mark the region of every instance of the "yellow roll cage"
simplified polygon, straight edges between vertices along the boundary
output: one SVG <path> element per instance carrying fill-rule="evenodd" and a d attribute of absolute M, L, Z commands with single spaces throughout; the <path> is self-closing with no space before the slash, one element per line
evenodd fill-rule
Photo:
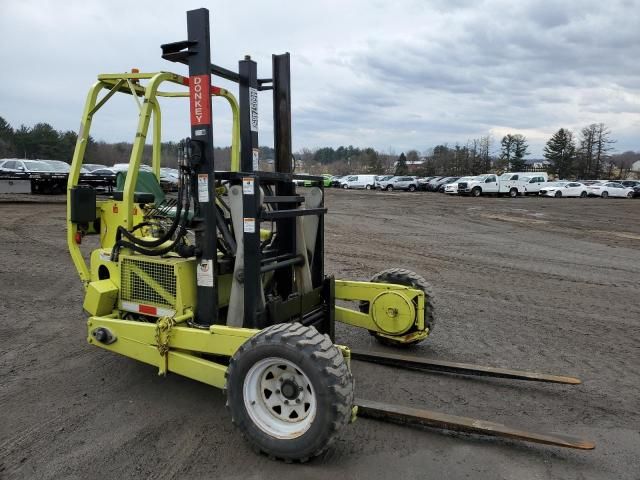
<path fill-rule="evenodd" d="M 129 228 L 133 226 L 134 198 L 134 191 L 151 120 L 153 119 L 152 146 L 152 172 L 160 180 L 161 146 L 161 111 L 158 97 L 189 97 L 189 91 L 159 91 L 160 84 L 167 82 L 184 87 L 189 85 L 189 79 L 181 75 L 160 71 L 162 72 L 142 73 L 136 72 L 98 75 L 98 81 L 93 84 L 89 91 L 82 116 L 80 128 L 68 179 L 67 192 L 67 216 L 70 217 L 70 190 L 78 184 L 94 115 L 116 92 L 131 95 L 135 100 L 140 113 L 129 164 L 130 166 L 123 190 L 121 225 Z M 211 86 L 211 97 L 221 97 L 227 100 L 231 108 L 233 117 L 231 151 L 231 171 L 240 171 L 240 124 L 238 103 L 234 95 L 226 89 Z M 90 280 L 89 271 L 75 238 L 78 230 L 77 225 L 68 222 L 67 235 L 67 242 L 74 263 L 85 286 Z M 109 91 L 98 100 L 99 93 L 103 90 Z M 145 86 L 140 81 L 147 81 Z"/>

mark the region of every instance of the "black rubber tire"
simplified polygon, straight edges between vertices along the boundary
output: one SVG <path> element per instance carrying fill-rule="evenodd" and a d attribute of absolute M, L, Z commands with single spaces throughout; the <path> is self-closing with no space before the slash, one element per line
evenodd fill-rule
<path fill-rule="evenodd" d="M 512 198 L 516 198 L 518 194 L 518 190 L 515 188 L 511 188 L 509 192 L 509 196 Z"/>
<path fill-rule="evenodd" d="M 562 193 L 563 192 L 557 191 L 554 196 L 557 198 L 558 198 L 562 197 Z"/>
<path fill-rule="evenodd" d="M 634 195 L 633 192 L 629 192 L 627 195 L 627 198 L 633 198 Z"/>
<path fill-rule="evenodd" d="M 340 350 L 333 344 L 328 335 L 322 335 L 313 327 L 307 327 L 297 323 L 284 323 L 265 328 L 241 346 L 231 358 L 227 372 L 225 388 L 227 399 L 226 405 L 231 415 L 233 424 L 238 428 L 254 450 L 266 454 L 271 458 L 292 462 L 304 462 L 325 452 L 338 436 L 342 428 L 350 422 L 354 396 L 354 388 L 353 379 Z M 316 394 L 316 415 L 308 430 L 300 436 L 292 439 L 280 439 L 270 435 L 254 423 L 247 412 L 243 396 L 243 387 L 246 375 L 254 364 L 263 359 L 270 357 L 279 357 L 294 363 L 308 378 Z"/>
<path fill-rule="evenodd" d="M 426 313 L 424 321 L 430 332 L 432 332 L 436 322 L 435 319 L 434 297 L 431 285 L 421 276 L 411 270 L 400 268 L 390 268 L 377 273 L 369 281 L 373 283 L 385 283 L 402 285 L 407 286 L 421 290 L 425 293 L 425 301 Z M 379 342 L 385 345 L 397 347 L 407 347 L 422 342 L 424 338 L 408 343 L 393 340 L 386 337 L 379 336 L 377 332 L 369 331 Z M 359 304 L 359 310 L 364 313 L 369 313 L 369 302 L 361 301 Z"/>
<path fill-rule="evenodd" d="M 601 198 L 607 198 L 608 196 L 608 192 L 604 191 L 603 193 L 602 191 Z"/>
<path fill-rule="evenodd" d="M 416 189 L 415 185 L 409 185 L 408 187 L 408 191 L 411 192 L 415 192 L 416 190 Z"/>
<path fill-rule="evenodd" d="M 370 185 L 366 185 L 365 188 L 367 190 L 371 190 L 372 188 L 372 186 Z"/>
<path fill-rule="evenodd" d="M 580 197 L 583 198 L 587 198 L 588 195 L 586 191 L 582 191 L 584 192 L 581 192 Z"/>
<path fill-rule="evenodd" d="M 385 189 L 387 191 L 393 191 L 393 187 L 392 185 L 388 185 Z"/>
<path fill-rule="evenodd" d="M 343 190 L 344 189 L 348 189 L 349 188 L 347 184 L 343 184 L 345 185 L 342 185 Z"/>
<path fill-rule="evenodd" d="M 482 196 L 481 195 L 482 192 L 480 187 L 474 187 L 471 191 L 471 196 L 476 197 Z"/>

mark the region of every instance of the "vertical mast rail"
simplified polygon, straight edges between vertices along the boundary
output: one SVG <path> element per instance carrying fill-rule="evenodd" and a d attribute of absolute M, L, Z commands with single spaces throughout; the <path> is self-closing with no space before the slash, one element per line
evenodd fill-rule
<path fill-rule="evenodd" d="M 215 185 L 211 98 L 210 92 L 211 78 L 211 63 L 209 13 L 205 8 L 187 11 L 188 41 L 188 53 L 191 131 L 191 136 L 194 153 L 192 162 L 197 176 L 197 190 L 194 194 L 198 201 L 199 206 L 194 217 L 196 237 L 197 298 L 196 323 L 203 325 L 216 324 L 218 319 L 217 296 L 215 286 L 218 268 L 217 263 L 217 229 L 215 213 Z"/>

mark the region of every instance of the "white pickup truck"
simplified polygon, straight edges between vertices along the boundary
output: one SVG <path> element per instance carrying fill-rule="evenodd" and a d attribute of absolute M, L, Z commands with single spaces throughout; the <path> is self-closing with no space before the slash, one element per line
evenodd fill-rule
<path fill-rule="evenodd" d="M 476 197 L 485 194 L 496 194 L 494 195 L 507 194 L 513 198 L 519 195 L 524 195 L 526 191 L 524 185 L 519 179 L 525 174 L 521 172 L 510 172 L 499 176 L 492 174 L 486 174 L 475 177 L 471 180 L 463 182 L 458 182 L 458 193 L 464 195 L 470 195 Z"/>
<path fill-rule="evenodd" d="M 535 173 L 529 173 L 525 176 L 520 176 L 520 182 L 524 184 L 525 190 L 525 194 L 537 194 L 540 192 L 541 188 L 545 186 L 548 181 L 548 176 L 546 172 L 537 172 Z"/>

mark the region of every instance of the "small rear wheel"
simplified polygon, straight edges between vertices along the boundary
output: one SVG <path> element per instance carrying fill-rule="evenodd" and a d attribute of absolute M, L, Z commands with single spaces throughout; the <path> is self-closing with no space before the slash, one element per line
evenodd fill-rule
<path fill-rule="evenodd" d="M 588 192 L 585 191 L 581 192 L 580 196 L 581 198 L 585 198 L 587 197 L 587 193 Z"/>
<path fill-rule="evenodd" d="M 602 191 L 601 197 L 603 198 L 607 198 L 608 196 L 608 192 L 604 191 L 603 193 Z"/>
<path fill-rule="evenodd" d="M 298 323 L 284 323 L 265 328 L 240 347 L 231 359 L 226 374 L 227 409 L 231 412 L 232 421 L 255 450 L 277 459 L 303 462 L 324 452 L 337 437 L 340 431 L 350 420 L 354 396 L 353 379 L 341 353 L 327 335 L 322 335 L 313 327 L 304 326 Z"/>
<path fill-rule="evenodd" d="M 374 275 L 369 281 L 373 283 L 384 283 L 402 285 L 424 291 L 425 297 L 425 314 L 424 321 L 426 326 L 431 333 L 435 324 L 434 297 L 432 289 L 429 283 L 421 276 L 414 272 L 407 269 L 397 268 L 391 268 L 380 272 Z M 405 347 L 419 343 L 424 340 L 424 337 L 410 342 L 403 342 L 379 335 L 378 332 L 369 331 L 381 343 L 385 345 L 397 347 Z M 359 305 L 360 312 L 369 313 L 369 302 L 361 301 Z"/>
<path fill-rule="evenodd" d="M 342 188 L 344 189 L 348 189 L 349 188 L 347 184 L 343 184 Z"/>
<path fill-rule="evenodd" d="M 557 198 L 562 197 L 562 192 L 558 191 L 557 191 L 554 196 Z"/>
<path fill-rule="evenodd" d="M 388 185 L 385 189 L 385 190 L 390 191 L 394 190 L 393 189 L 393 186 L 392 185 Z"/>
<path fill-rule="evenodd" d="M 633 192 L 628 192 L 626 196 L 628 198 L 633 198 Z"/>
<path fill-rule="evenodd" d="M 512 199 L 513 198 L 517 197 L 518 193 L 518 190 L 515 188 L 511 188 L 509 192 L 509 195 Z"/>
<path fill-rule="evenodd" d="M 410 192 L 414 192 L 416 189 L 415 185 L 409 185 L 408 190 Z"/>
<path fill-rule="evenodd" d="M 370 185 L 366 185 L 365 189 L 367 190 L 371 190 L 372 188 L 372 186 Z"/>

